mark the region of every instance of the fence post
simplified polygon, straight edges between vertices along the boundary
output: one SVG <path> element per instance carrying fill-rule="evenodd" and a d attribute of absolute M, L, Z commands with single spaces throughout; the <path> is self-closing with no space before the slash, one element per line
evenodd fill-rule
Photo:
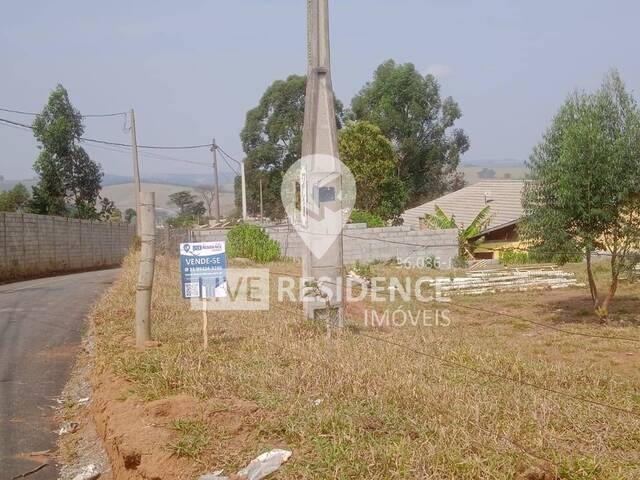
<path fill-rule="evenodd" d="M 141 246 L 139 272 L 136 295 L 136 317 L 135 321 L 136 345 L 139 349 L 144 349 L 146 342 L 151 341 L 151 302 L 154 272 L 155 262 L 155 196 L 153 192 L 141 192 L 140 211 L 141 217 L 140 221 L 141 229 L 139 233 L 141 240 Z"/>

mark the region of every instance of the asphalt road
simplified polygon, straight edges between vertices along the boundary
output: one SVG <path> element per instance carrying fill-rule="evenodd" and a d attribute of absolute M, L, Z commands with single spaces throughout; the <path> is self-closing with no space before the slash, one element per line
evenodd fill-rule
<path fill-rule="evenodd" d="M 117 277 L 119 270 L 103 270 L 21 282 L 0 286 L 0 480 L 9 480 L 33 469 L 43 463 L 42 459 L 33 458 L 29 453 L 47 450 L 55 451 L 57 435 L 54 419 L 56 399 L 60 394 L 67 380 L 80 345 L 81 336 L 85 328 L 85 317 L 98 297 Z M 57 478 L 58 468 L 50 458 L 49 465 L 29 476 L 27 480 L 53 480 Z"/>

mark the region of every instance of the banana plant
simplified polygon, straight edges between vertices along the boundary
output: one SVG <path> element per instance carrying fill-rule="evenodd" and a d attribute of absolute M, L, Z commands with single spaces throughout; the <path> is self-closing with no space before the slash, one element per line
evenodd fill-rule
<path fill-rule="evenodd" d="M 454 215 L 448 216 L 440 207 L 436 205 L 433 214 L 426 214 L 424 218 L 426 228 L 434 229 L 458 229 L 459 251 L 459 255 L 463 257 L 469 258 L 473 257 L 473 252 L 484 239 L 484 237 L 474 241 L 471 240 L 479 235 L 488 225 L 490 221 L 491 211 L 490 206 L 485 206 L 473 219 L 468 226 L 458 225 Z"/>

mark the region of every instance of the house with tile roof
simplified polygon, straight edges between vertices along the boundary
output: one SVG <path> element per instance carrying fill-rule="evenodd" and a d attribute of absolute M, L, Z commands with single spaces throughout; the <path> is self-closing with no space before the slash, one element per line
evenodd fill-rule
<path fill-rule="evenodd" d="M 484 180 L 406 211 L 402 216 L 405 226 L 423 230 L 425 214 L 434 214 L 436 205 L 449 216 L 454 216 L 459 227 L 468 226 L 484 206 L 490 206 L 490 219 L 487 225 L 479 237 L 484 239 L 473 255 L 480 259 L 487 258 L 498 258 L 500 250 L 519 247 L 519 242 L 517 228 L 518 223 L 524 215 L 521 198 L 524 185 L 524 180 Z"/>

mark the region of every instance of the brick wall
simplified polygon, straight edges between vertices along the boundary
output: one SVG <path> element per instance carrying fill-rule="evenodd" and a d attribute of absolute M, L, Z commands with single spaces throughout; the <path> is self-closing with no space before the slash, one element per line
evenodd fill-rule
<path fill-rule="evenodd" d="M 0 213 L 0 281 L 52 273 L 111 266 L 118 265 L 127 253 L 135 233 L 135 226 L 124 223 L 106 223 L 41 215 L 8 213 Z"/>
<path fill-rule="evenodd" d="M 399 258 L 404 262 L 414 265 L 419 264 L 432 257 L 436 257 L 442 266 L 448 266 L 458 252 L 457 230 L 414 230 L 407 226 L 375 228 L 368 228 L 363 224 L 348 224 L 343 232 L 344 258 L 345 265 L 357 262 L 366 262 L 392 260 Z M 282 255 L 286 257 L 300 258 L 304 248 L 303 242 L 291 226 L 265 227 L 269 236 L 280 244 Z M 194 241 L 217 241 L 226 239 L 227 230 L 201 230 L 192 232 Z"/>

